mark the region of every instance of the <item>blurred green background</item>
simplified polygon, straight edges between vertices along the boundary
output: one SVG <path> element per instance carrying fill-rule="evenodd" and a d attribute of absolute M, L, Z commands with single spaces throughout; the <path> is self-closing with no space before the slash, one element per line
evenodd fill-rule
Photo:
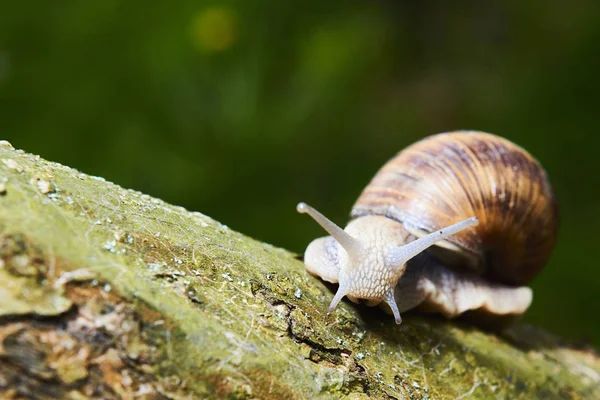
<path fill-rule="evenodd" d="M 600 223 L 598 151 L 600 140 L 597 130 L 600 107 L 600 9 L 596 0 L 563 2 L 521 1 L 456 2 L 313 0 L 266 1 L 258 0 L 151 2 L 136 0 L 24 2 L 3 3 L 0 14 L 0 136 L 20 148 L 211 216 L 238 231 L 300 253 L 311 239 L 325 234 L 312 220 L 295 212 L 297 201 L 306 201 L 340 224 L 344 224 L 353 202 L 378 168 L 399 150 L 427 134 L 465 128 L 494 132 L 517 142 L 534 154 L 549 171 L 560 202 L 562 222 L 558 245 L 548 266 L 534 283 L 535 300 L 525 319 L 567 337 L 600 343 L 598 227 Z"/>

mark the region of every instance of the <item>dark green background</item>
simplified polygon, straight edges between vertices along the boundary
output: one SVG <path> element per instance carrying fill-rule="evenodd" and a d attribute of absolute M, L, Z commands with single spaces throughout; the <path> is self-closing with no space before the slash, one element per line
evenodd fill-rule
<path fill-rule="evenodd" d="M 600 79 L 600 9 L 597 0 L 560 2 L 532 1 L 449 2 L 443 1 L 259 0 L 154 2 L 135 0 L 106 0 L 98 1 L 20 1 L 0 5 L 0 134 L 16 147 L 204 213 L 248 235 L 301 253 L 312 238 L 325 234 L 310 218 L 295 213 L 296 202 L 305 200 L 342 225 L 353 202 L 377 169 L 399 150 L 425 135 L 463 128 L 478 129 L 500 134 L 524 146 L 545 165 L 555 186 L 563 217 L 558 245 L 548 266 L 534 284 L 535 300 L 525 319 L 568 337 L 600 343 L 598 243 L 600 224 L 598 130 Z"/>

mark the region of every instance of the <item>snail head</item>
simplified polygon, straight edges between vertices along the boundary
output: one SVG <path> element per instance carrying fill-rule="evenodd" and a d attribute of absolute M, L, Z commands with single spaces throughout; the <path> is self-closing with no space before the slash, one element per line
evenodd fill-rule
<path fill-rule="evenodd" d="M 339 282 L 339 287 L 328 309 L 331 314 L 345 295 L 352 300 L 365 298 L 370 306 L 383 302 L 387 303 L 392 310 L 396 323 L 400 324 L 402 320 L 393 294 L 398 281 L 402 277 L 408 261 L 431 246 L 453 234 L 477 224 L 478 220 L 474 217 L 429 234 L 406 244 L 399 243 L 401 224 L 384 216 L 367 216 L 356 219 L 349 223 L 345 230 L 340 228 L 315 209 L 304 203 L 298 203 L 297 212 L 308 214 L 327 231 L 343 251 L 335 252 L 335 269 L 330 280 Z M 318 239 L 308 247 L 306 254 L 306 265 L 330 263 L 322 252 L 311 252 L 311 246 L 322 246 L 322 239 Z M 310 260 L 311 257 L 319 260 Z"/>

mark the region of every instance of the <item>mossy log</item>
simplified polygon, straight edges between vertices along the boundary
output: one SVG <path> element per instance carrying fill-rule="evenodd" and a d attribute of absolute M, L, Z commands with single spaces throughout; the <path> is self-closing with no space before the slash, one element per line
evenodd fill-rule
<path fill-rule="evenodd" d="M 485 332 L 469 324 L 433 317 L 407 314 L 401 326 L 377 309 L 343 303 L 332 316 L 326 313 L 332 289 L 307 273 L 296 255 L 242 235 L 198 212 L 193 212 L 17 150 L 4 141 L 0 146 L 0 398 L 69 399 L 138 399 L 240 398 L 257 399 L 336 399 L 340 398 L 451 399 L 474 398 L 511 399 L 567 399 L 600 398 L 600 361 L 592 348 L 563 341 L 535 328 L 519 325 L 502 334 Z"/>

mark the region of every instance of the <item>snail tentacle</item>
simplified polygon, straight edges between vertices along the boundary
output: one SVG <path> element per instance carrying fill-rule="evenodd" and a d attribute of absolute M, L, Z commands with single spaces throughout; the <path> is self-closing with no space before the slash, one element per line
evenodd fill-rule
<path fill-rule="evenodd" d="M 389 249 L 386 254 L 386 265 L 392 268 L 397 268 L 401 267 L 407 262 L 414 257 L 440 241 L 465 229 L 478 224 L 478 220 L 476 217 L 472 217 L 458 223 L 439 230 L 421 238 L 415 240 L 407 244 Z"/>

